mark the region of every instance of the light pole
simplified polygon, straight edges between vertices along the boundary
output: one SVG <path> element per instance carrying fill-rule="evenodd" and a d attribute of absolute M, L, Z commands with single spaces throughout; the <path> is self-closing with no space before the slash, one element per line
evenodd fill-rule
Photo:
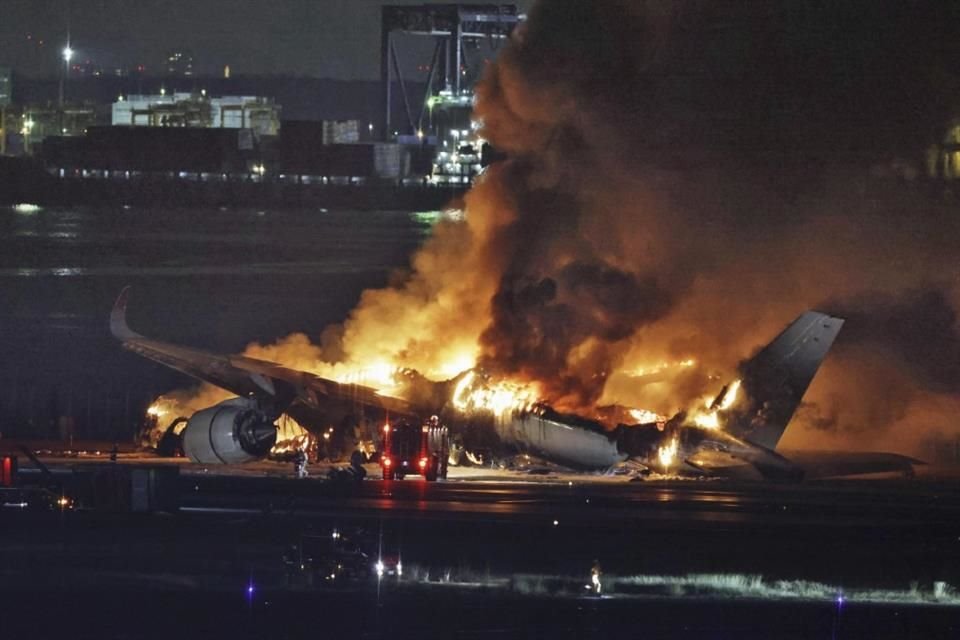
<path fill-rule="evenodd" d="M 62 51 L 62 57 L 64 61 L 63 71 L 60 75 L 59 92 L 59 128 L 58 135 L 63 135 L 65 132 L 64 123 L 65 125 L 64 102 L 64 87 L 66 76 L 68 75 L 70 62 L 74 55 L 74 51 L 71 47 L 68 39 L 68 43 Z"/>
<path fill-rule="evenodd" d="M 24 150 L 27 155 L 30 155 L 30 139 L 31 133 L 35 125 L 35 123 L 29 111 L 28 110 L 24 118 L 21 133 L 24 138 Z"/>
<path fill-rule="evenodd" d="M 64 63 L 63 72 L 61 73 L 59 89 L 59 106 L 62 108 L 64 104 L 64 83 L 69 71 L 69 66 L 75 52 L 68 43 L 62 51 L 62 56 Z"/>

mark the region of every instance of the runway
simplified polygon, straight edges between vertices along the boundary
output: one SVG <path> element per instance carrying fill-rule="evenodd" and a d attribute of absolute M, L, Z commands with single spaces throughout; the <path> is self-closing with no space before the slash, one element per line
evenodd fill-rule
<path fill-rule="evenodd" d="M 790 484 L 712 480 L 631 480 L 617 476 L 565 474 L 532 475 L 488 469 L 454 469 L 449 480 L 430 484 L 417 477 L 391 481 L 368 479 L 356 485 L 327 482 L 324 465 L 314 466 L 311 478 L 293 479 L 290 465 L 268 462 L 238 467 L 210 467 L 153 459 L 149 464 L 176 465 L 177 518 L 190 528 L 200 522 L 282 522 L 285 529 L 305 530 L 336 526 L 375 526 L 398 538 L 423 564 L 481 565 L 507 571 L 558 571 L 603 556 L 626 572 L 752 571 L 780 578 L 835 581 L 843 579 L 865 584 L 944 580 L 960 585 L 960 483 L 931 471 L 913 480 L 895 478 Z M 115 467 L 101 458 L 47 461 L 54 474 L 72 478 L 97 470 L 101 474 Z M 116 468 L 143 466 L 149 459 L 131 457 L 116 464 Z M 367 465 L 369 479 L 377 476 L 377 465 Z"/>
<path fill-rule="evenodd" d="M 631 482 L 621 477 L 554 474 L 539 476 L 478 469 L 461 472 L 445 482 L 367 480 L 357 485 L 339 485 L 322 480 L 322 466 L 308 479 L 292 479 L 290 465 L 269 462 L 233 470 L 152 459 L 152 466 L 177 466 L 176 490 L 179 507 L 174 513 L 124 513 L 90 510 L 43 514 L 2 512 L 6 543 L 0 546 L 0 579 L 19 588 L 13 600 L 29 610 L 31 599 L 58 593 L 71 600 L 80 619 L 105 606 L 118 621 L 157 614 L 151 603 L 166 602 L 164 613 L 216 615 L 226 630 L 242 635 L 255 628 L 262 638 L 277 624 L 308 636 L 323 619 L 324 628 L 375 637 L 416 637 L 439 624 L 450 633 L 438 637 L 535 637 L 546 628 L 556 638 L 602 637 L 644 629 L 646 637 L 829 637 L 840 621 L 834 600 L 840 593 L 849 599 L 838 637 L 952 637 L 960 605 L 960 495 L 955 481 L 930 474 L 914 480 L 893 479 L 793 484 L 664 480 Z M 327 537 L 334 531 L 354 537 L 370 557 L 402 556 L 405 577 L 331 584 L 308 582 L 283 559 L 306 540 Z M 45 462 L 60 479 L 140 468 L 149 461 L 131 457 L 112 464 L 100 457 Z M 599 599 L 584 591 L 591 566 L 601 566 L 608 591 Z M 253 584 L 257 595 L 247 601 L 238 595 Z M 162 623 L 141 637 L 162 637 Z M 87 597 L 90 590 L 108 595 L 106 601 Z"/>

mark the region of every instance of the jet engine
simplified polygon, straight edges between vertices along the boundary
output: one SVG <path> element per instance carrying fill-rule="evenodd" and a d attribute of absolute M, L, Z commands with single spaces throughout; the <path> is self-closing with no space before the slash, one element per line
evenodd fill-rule
<path fill-rule="evenodd" d="M 276 442 L 277 428 L 271 419 L 259 407 L 255 399 L 233 398 L 193 414 L 181 434 L 183 453 L 194 462 L 209 464 L 232 464 L 248 462 L 265 457 Z"/>

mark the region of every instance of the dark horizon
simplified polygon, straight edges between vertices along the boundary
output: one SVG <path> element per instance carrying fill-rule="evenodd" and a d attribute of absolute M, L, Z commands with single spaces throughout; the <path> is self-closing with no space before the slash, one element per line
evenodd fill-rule
<path fill-rule="evenodd" d="M 174 0 L 160 1 L 99 0 L 83 3 L 67 0 L 6 0 L 0 24 L 0 66 L 8 66 L 29 77 L 56 76 L 62 63 L 60 56 L 68 36 L 78 62 L 90 61 L 106 68 L 131 68 L 142 64 L 152 73 L 171 50 L 188 50 L 195 56 L 194 69 L 198 75 L 221 75 L 226 64 L 234 74 L 270 75 L 274 74 L 350 80 L 371 80 L 379 78 L 380 8 L 385 5 L 450 4 L 408 0 L 328 0 L 320 4 L 309 0 L 283 0 L 274 4 L 237 3 L 226 0 Z M 515 2 L 524 11 L 532 3 L 528 0 Z"/>

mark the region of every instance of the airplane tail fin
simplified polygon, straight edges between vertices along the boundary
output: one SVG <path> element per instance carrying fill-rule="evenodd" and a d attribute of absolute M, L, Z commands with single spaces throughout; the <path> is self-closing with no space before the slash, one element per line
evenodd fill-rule
<path fill-rule="evenodd" d="M 726 413 L 726 430 L 733 436 L 770 450 L 774 450 L 814 376 L 842 327 L 845 320 L 814 311 L 807 311 L 800 316 L 770 343 L 751 358 L 740 365 L 742 399 Z"/>

